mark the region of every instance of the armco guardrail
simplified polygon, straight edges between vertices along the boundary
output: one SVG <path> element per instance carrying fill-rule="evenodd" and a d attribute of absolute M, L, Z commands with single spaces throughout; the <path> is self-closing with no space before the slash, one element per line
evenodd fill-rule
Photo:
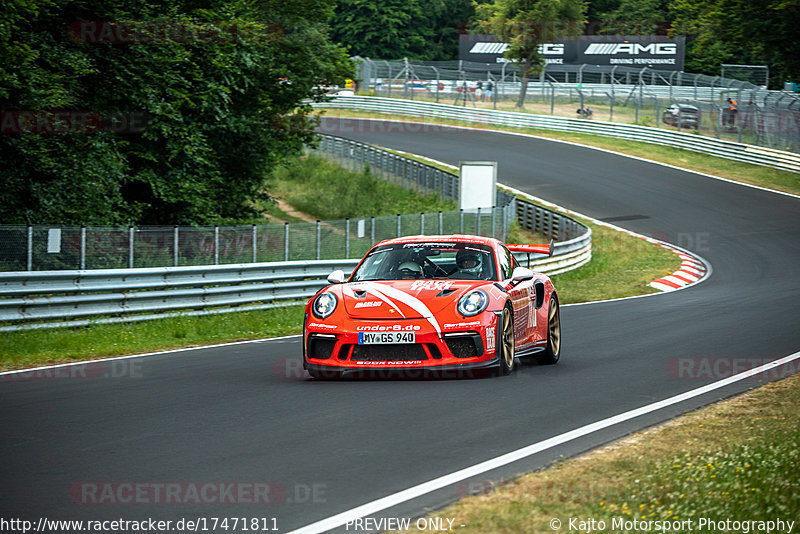
<path fill-rule="evenodd" d="M 313 104 L 317 108 L 334 108 L 439 119 L 445 119 L 493 125 L 553 130 L 606 136 L 686 149 L 732 160 L 796 172 L 800 172 L 800 154 L 700 136 L 695 134 L 664 130 L 656 128 L 574 118 L 556 117 L 416 101 L 377 97 L 353 96 L 338 96 L 327 102 Z"/>
<path fill-rule="evenodd" d="M 352 270 L 358 260 L 320 261 L 197 267 L 177 267 L 83 271 L 55 271 L 0 273 L 0 306 L 0 321 L 18 323 L 0 326 L 0 331 L 12 331 L 24 329 L 149 320 L 177 313 L 188 316 L 260 309 L 301 303 L 327 284 L 326 277 L 334 269 Z M 590 241 L 584 236 L 573 241 L 581 241 L 583 247 L 539 261 L 529 264 L 541 272 L 562 272 L 586 262 L 590 253 Z M 98 316 L 112 316 L 99 319 L 89 319 Z M 524 265 L 526 259 L 518 255 Z"/>
<path fill-rule="evenodd" d="M 359 260 L 334 260 L 304 261 L 207 266 L 125 269 L 13 272 L 0 273 L 0 321 L 11 323 L 0 327 L 0 331 L 146 320 L 178 314 L 187 316 L 270 308 L 303 302 L 326 284 L 327 275 L 334 269 L 352 270 Z M 555 274 L 575 268 L 588 262 L 591 257 L 591 230 L 574 220 L 518 199 L 518 212 L 525 215 L 519 220 L 523 228 L 534 231 L 538 224 L 549 224 L 552 233 L 578 236 L 556 243 L 553 257 L 533 260 L 525 254 L 517 254 L 518 260 L 540 272 Z"/>
<path fill-rule="evenodd" d="M 145 320 L 161 317 L 180 310 L 182 315 L 196 315 L 261 309 L 299 302 L 309 297 L 326 284 L 326 276 L 335 269 L 351 270 L 359 260 L 321 260 L 212 266 L 76 271 L 53 271 L 0 273 L 0 321 L 28 322 L 39 321 L 34 324 L 13 324 L 0 327 L 0 332 L 35 328 Z M 115 316 L 91 320 L 86 318 L 109 315 Z M 225 309 L 207 310 L 214 307 L 229 307 Z"/>
<path fill-rule="evenodd" d="M 559 274 L 577 268 L 591 261 L 591 229 L 580 223 L 568 217 L 518 198 L 516 202 L 517 210 L 517 221 L 523 229 L 536 233 L 546 235 L 553 235 L 562 240 L 555 243 L 553 256 L 548 258 L 532 260 L 526 254 L 515 254 L 516 258 L 524 265 L 534 267 L 536 271 L 551 275 Z"/>

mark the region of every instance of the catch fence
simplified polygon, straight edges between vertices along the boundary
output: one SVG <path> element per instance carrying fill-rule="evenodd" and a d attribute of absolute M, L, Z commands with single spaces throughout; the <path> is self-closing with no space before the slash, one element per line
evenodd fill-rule
<path fill-rule="evenodd" d="M 591 108 L 596 119 L 658 127 L 691 130 L 707 136 L 782 150 L 800 151 L 800 94 L 784 91 L 771 91 L 748 82 L 734 79 L 643 67 L 548 64 L 530 78 L 525 101 L 526 110 L 536 113 L 576 117 L 579 109 Z M 475 107 L 514 110 L 522 85 L 517 67 L 510 63 L 487 64 L 462 61 L 430 62 L 391 61 L 357 58 L 360 94 L 440 102 Z M 667 109 L 677 103 L 696 107 L 699 118 L 696 129 L 672 120 Z M 731 117 L 728 97 L 737 102 L 736 114 Z M 486 98 L 485 89 L 490 81 L 494 88 L 491 98 Z M 483 94 L 476 88 L 479 80 L 484 88 Z"/>

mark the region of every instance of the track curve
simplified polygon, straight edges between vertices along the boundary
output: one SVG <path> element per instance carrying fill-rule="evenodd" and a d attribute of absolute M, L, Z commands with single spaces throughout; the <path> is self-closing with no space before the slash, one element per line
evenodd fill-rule
<path fill-rule="evenodd" d="M 291 530 L 484 460 L 616 414 L 716 381 L 714 373 L 684 376 L 676 371 L 683 362 L 771 360 L 800 350 L 797 323 L 800 316 L 800 200 L 586 148 L 507 134 L 326 118 L 326 132 L 432 157 L 455 165 L 461 160 L 497 160 L 500 181 L 574 210 L 695 251 L 711 263 L 715 273 L 703 283 L 683 291 L 647 298 L 566 307 L 562 310 L 563 356 L 557 367 L 526 366 L 507 378 L 463 381 L 366 381 L 318 382 L 304 379 L 298 369 L 300 348 L 298 337 L 183 351 L 103 364 L 102 373 L 77 378 L 49 376 L 26 379 L 4 376 L 0 382 L 0 419 L 3 423 L 0 472 L 8 494 L 1 505 L 3 517 L 79 519 L 237 517 L 276 517 L 279 531 Z M 755 378 L 597 432 L 483 475 L 482 479 L 496 479 L 531 470 L 758 384 Z M 243 495 L 231 502 L 196 502 L 183 493 L 179 502 L 158 502 L 151 489 L 157 484 L 196 484 L 272 483 L 271 502 L 249 505 Z M 394 507 L 380 516 L 414 515 L 464 495 L 464 485 L 455 485 Z M 151 488 L 143 503 L 120 501 L 119 482 Z M 91 489 L 111 488 L 112 498 L 93 503 Z"/>

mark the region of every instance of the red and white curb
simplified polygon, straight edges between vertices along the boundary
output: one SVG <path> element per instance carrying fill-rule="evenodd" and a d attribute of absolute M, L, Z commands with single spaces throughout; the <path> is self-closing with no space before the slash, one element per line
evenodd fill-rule
<path fill-rule="evenodd" d="M 699 259 L 673 247 L 665 244 L 661 245 L 673 251 L 681 258 L 682 262 L 680 269 L 668 276 L 656 280 L 648 284 L 654 288 L 666 292 L 677 290 L 695 284 L 704 278 L 708 272 L 706 265 Z"/>
<path fill-rule="evenodd" d="M 512 193 L 526 198 L 571 216 L 584 219 L 597 225 L 612 229 L 663 247 L 675 253 L 681 258 L 682 262 L 680 269 L 670 275 L 651 282 L 650 286 L 663 292 L 668 292 L 686 288 L 702 281 L 711 275 L 711 267 L 704 259 L 686 250 L 665 242 L 620 227 L 570 210 L 558 205 L 508 186 L 501 184 L 496 185 Z"/>

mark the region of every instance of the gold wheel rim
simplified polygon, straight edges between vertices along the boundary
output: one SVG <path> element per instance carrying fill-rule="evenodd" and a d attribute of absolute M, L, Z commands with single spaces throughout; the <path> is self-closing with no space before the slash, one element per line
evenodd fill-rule
<path fill-rule="evenodd" d="M 551 299 L 549 314 L 549 331 L 551 348 L 554 355 L 558 355 L 560 350 L 560 310 L 555 301 Z"/>
<path fill-rule="evenodd" d="M 503 315 L 503 333 L 502 337 L 503 351 L 503 357 L 506 365 L 509 369 L 513 365 L 514 359 L 514 338 L 513 323 L 511 318 L 511 314 L 507 309 Z"/>

